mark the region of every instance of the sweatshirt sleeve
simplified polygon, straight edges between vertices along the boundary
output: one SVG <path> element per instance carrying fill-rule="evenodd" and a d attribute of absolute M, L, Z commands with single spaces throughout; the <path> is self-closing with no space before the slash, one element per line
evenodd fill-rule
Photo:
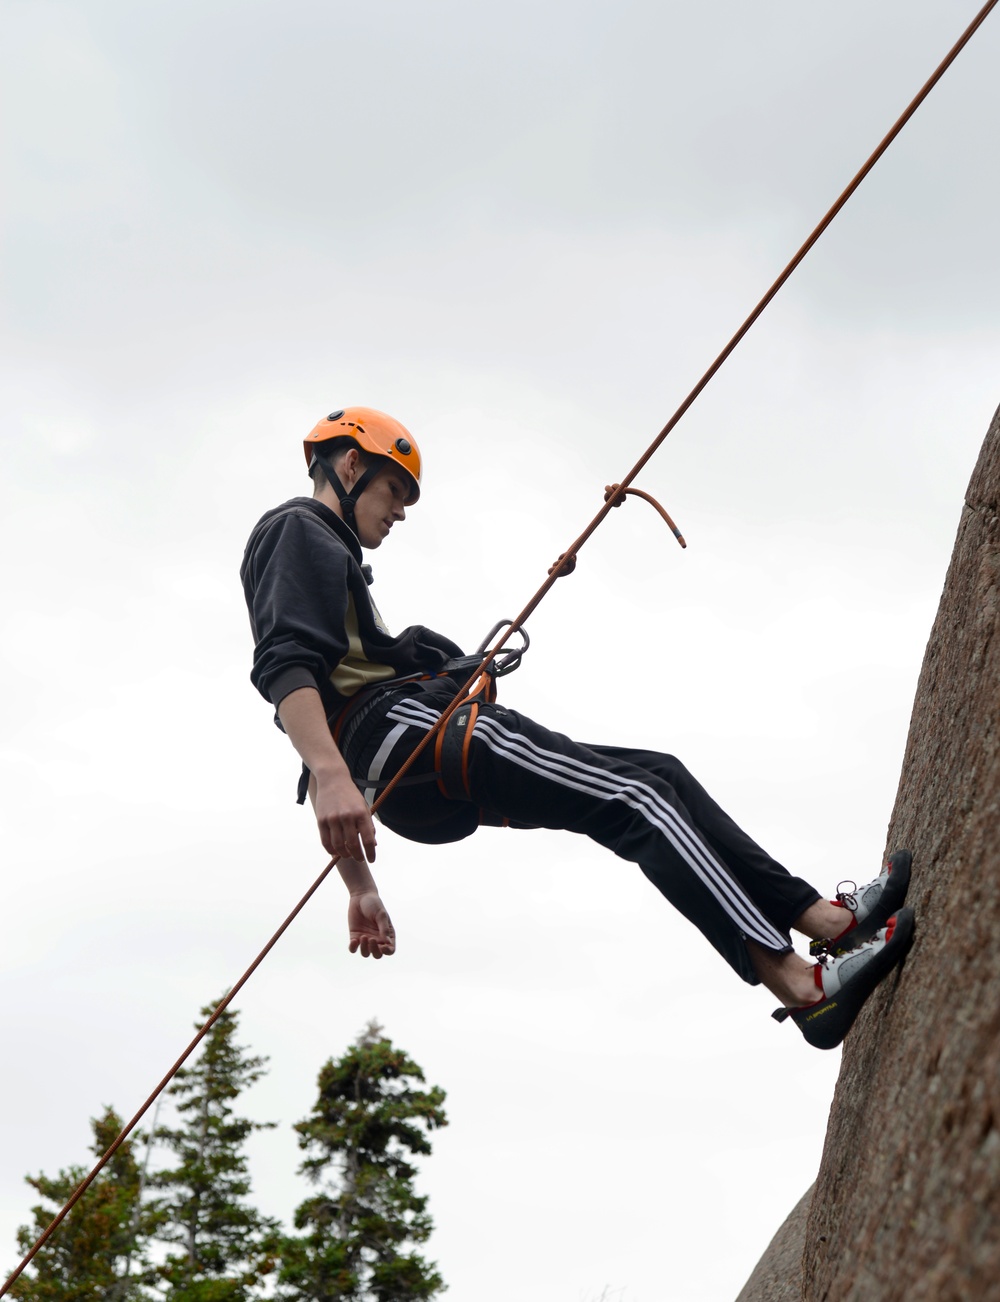
<path fill-rule="evenodd" d="M 304 514 L 292 512 L 279 516 L 267 525 L 250 555 L 245 584 L 256 646 L 250 680 L 261 694 L 276 707 L 286 695 L 306 685 L 321 690 L 349 648 L 346 624 L 350 557 L 345 547 L 319 522 Z"/>

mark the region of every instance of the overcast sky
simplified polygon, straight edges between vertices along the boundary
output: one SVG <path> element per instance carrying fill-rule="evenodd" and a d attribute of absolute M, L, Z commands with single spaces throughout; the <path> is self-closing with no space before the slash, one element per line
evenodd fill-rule
<path fill-rule="evenodd" d="M 419 437 L 427 466 L 422 500 L 377 556 L 375 598 L 391 629 L 421 621 L 470 646 L 519 608 L 659 429 L 975 13 L 966 0 L 675 3 L 517 0 L 500 8 L 455 0 L 8 1 L 0 8 L 4 150 L 3 481 L 3 890 L 0 1264 L 15 1265 L 14 1233 L 33 1201 L 23 1174 L 85 1160 L 91 1118 L 108 1102 L 130 1115 L 182 1048 L 198 1008 L 230 985 L 325 862 L 309 815 L 293 805 L 297 762 L 247 680 L 252 650 L 237 572 L 246 536 L 262 511 L 308 488 L 299 443 L 320 415 L 348 403 L 387 409 Z M 994 14 L 638 483 L 665 502 L 690 542 L 683 554 L 652 510 L 634 499 L 612 515 L 529 624 L 533 648 L 502 699 L 586 740 L 657 746 L 678 754 L 754 837 L 825 892 L 875 875 L 883 852 L 917 676 L 976 453 L 1000 396 L 996 244 L 999 21 Z M 377 876 L 399 932 L 399 954 L 377 965 L 346 954 L 343 889 L 331 880 L 238 999 L 243 1041 L 271 1059 L 270 1076 L 243 1099 L 248 1113 L 283 1124 L 253 1141 L 254 1193 L 265 1212 L 286 1217 L 306 1195 L 290 1126 L 312 1107 L 317 1070 L 375 1016 L 448 1092 L 450 1120 L 420 1178 L 438 1228 L 429 1246 L 457 1302 L 680 1302 L 727 1302 L 817 1170 L 840 1054 L 811 1051 L 762 990 L 745 987 L 633 868 L 568 835 L 487 831 L 453 848 L 417 848 L 381 831 Z"/>

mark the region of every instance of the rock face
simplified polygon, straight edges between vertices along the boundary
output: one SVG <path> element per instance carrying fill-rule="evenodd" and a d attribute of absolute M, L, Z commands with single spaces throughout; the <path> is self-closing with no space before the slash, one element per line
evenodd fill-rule
<path fill-rule="evenodd" d="M 805 1193 L 771 1241 L 766 1251 L 735 1302 L 802 1302 L 802 1256 L 806 1223 L 813 1193 L 814 1185 Z"/>
<path fill-rule="evenodd" d="M 767 1252 L 741 1296 L 742 1302 L 788 1297 L 808 1302 L 969 1302 L 1000 1298 L 1000 949 L 1000 655 L 1000 412 L 996 413 L 970 483 L 951 564 L 920 676 L 888 844 L 913 850 L 914 874 L 909 900 L 917 912 L 917 941 L 903 968 L 874 994 L 845 1043 L 820 1172 L 805 1217 L 800 1203 L 776 1238 L 802 1237 L 801 1274 L 797 1281 Z M 767 1293 L 776 1270 L 792 1292 Z M 759 1276 L 758 1292 L 746 1292 Z"/>

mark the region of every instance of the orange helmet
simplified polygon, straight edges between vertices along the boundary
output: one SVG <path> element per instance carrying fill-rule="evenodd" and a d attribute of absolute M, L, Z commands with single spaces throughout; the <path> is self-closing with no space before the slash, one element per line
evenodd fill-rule
<path fill-rule="evenodd" d="M 405 471 L 409 482 L 409 492 L 404 504 L 410 505 L 416 502 L 420 496 L 421 458 L 418 446 L 408 431 L 400 422 L 380 411 L 363 407 L 352 407 L 333 412 L 319 421 L 304 441 L 304 449 L 307 465 L 311 466 L 314 455 L 324 450 L 318 446 L 331 439 L 349 438 L 365 451 L 375 456 L 390 459 Z"/>

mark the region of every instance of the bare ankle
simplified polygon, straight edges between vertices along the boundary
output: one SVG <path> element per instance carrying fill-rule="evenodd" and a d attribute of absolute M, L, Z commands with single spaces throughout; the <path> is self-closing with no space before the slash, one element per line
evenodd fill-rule
<path fill-rule="evenodd" d="M 792 924 L 792 929 L 814 940 L 834 937 L 843 932 L 850 922 L 850 912 L 844 906 L 825 900 L 819 900 L 804 911 Z"/>
<path fill-rule="evenodd" d="M 815 967 L 794 952 L 778 953 L 748 941 L 747 948 L 754 969 L 762 984 L 787 1007 L 798 1007 L 812 1002 L 816 999 Z"/>

